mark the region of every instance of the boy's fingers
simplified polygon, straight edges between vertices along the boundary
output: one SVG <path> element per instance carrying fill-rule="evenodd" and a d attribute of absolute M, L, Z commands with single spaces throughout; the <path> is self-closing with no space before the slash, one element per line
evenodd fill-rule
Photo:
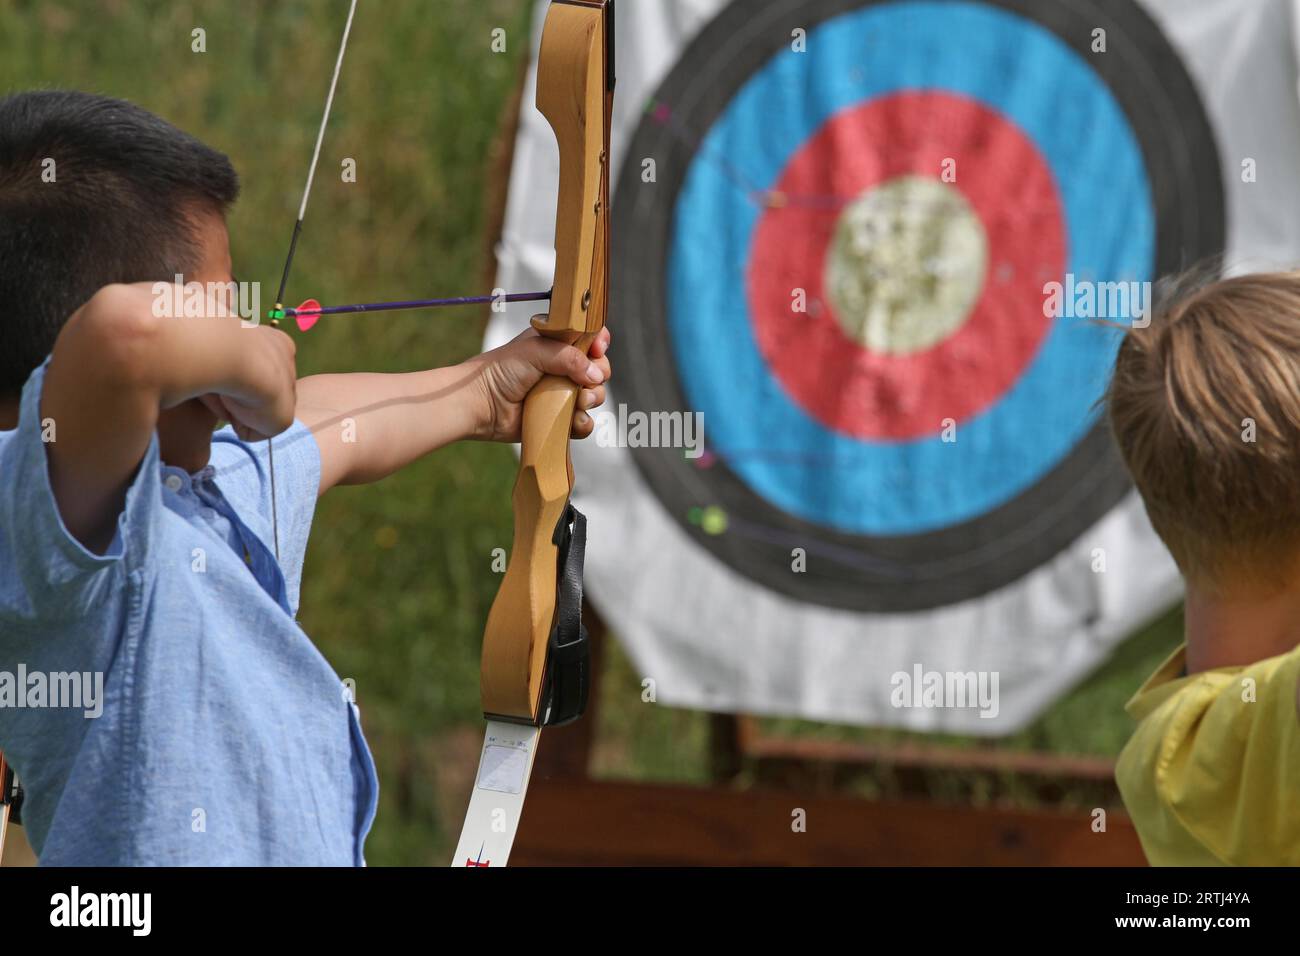
<path fill-rule="evenodd" d="M 577 439 L 582 439 L 588 437 L 594 429 L 594 420 L 583 411 L 576 411 L 573 417 L 573 423 L 571 429 L 571 437 Z"/>
<path fill-rule="evenodd" d="M 607 326 L 603 326 L 593 340 L 589 354 L 594 358 L 604 354 L 608 350 L 612 337 L 612 330 Z M 548 313 L 539 313 L 532 316 L 532 321 L 544 320 L 548 317 Z"/>
<path fill-rule="evenodd" d="M 607 326 L 602 328 L 593 341 L 589 349 L 588 356 L 594 360 L 604 357 L 608 350 L 610 345 L 612 334 Z"/>
<path fill-rule="evenodd" d="M 544 373 L 569 378 L 577 384 L 594 386 L 601 384 L 606 380 L 609 363 L 605 357 L 593 362 L 577 348 L 546 339 L 538 336 L 535 344 L 538 368 Z"/>

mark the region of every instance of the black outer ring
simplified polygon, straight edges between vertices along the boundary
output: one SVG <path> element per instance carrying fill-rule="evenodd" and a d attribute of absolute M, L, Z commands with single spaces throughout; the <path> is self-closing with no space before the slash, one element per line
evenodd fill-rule
<path fill-rule="evenodd" d="M 861 612 L 918 611 L 976 598 L 1019 579 L 1063 550 L 1119 502 L 1130 486 L 1104 421 L 1099 421 L 1058 466 L 1015 499 L 977 518 L 939 531 L 907 536 L 862 536 L 842 533 L 786 514 L 752 492 L 722 460 L 703 471 L 671 449 L 635 448 L 633 460 L 661 502 L 694 540 L 732 568 L 765 587 L 806 602 Z M 981 0 L 1043 25 L 1088 61 L 1110 88 L 1138 139 L 1152 187 L 1156 219 L 1154 276 L 1175 272 L 1222 251 L 1225 239 L 1225 205 L 1217 145 L 1199 96 L 1179 57 L 1148 14 L 1134 0 Z M 692 156 L 692 143 L 646 116 L 628 147 L 615 197 L 611 315 L 627 317 L 619 326 L 620 354 L 633 358 L 620 364 L 619 400 L 639 410 L 689 411 L 670 350 L 665 298 L 666 259 L 677 197 Z M 674 125 L 700 137 L 710 128 L 744 82 L 786 43 L 797 26 L 809 30 L 834 15 L 893 0 L 735 0 L 697 36 L 655 95 L 655 101 L 671 104 Z M 729 516 L 728 533 L 711 535 L 685 520 L 692 507 L 719 504 Z M 658 184 L 640 181 L 645 157 L 657 159 Z M 1109 52 L 1094 55 L 1091 46 L 1095 28 L 1105 29 Z M 791 573 L 793 548 L 807 549 L 807 571 Z"/>

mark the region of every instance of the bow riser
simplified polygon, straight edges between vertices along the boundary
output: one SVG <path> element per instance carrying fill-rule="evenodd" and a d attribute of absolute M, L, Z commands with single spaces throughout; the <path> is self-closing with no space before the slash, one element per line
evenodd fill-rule
<path fill-rule="evenodd" d="M 553 0 L 544 25 L 537 70 L 537 106 L 556 134 L 560 168 L 555 237 L 556 267 L 549 315 L 534 320 L 533 326 L 543 335 L 586 350 L 605 323 L 608 280 L 608 155 L 612 79 L 608 50 L 609 8 L 605 2 Z M 555 531 L 566 510 L 573 483 L 569 438 L 579 387 L 568 379 L 547 375 L 528 394 L 523 406 L 521 465 L 513 496 L 515 529 L 509 566 L 488 617 L 484 637 L 481 676 L 482 705 L 486 716 L 540 725 L 549 638 L 556 618 L 558 547 Z"/>

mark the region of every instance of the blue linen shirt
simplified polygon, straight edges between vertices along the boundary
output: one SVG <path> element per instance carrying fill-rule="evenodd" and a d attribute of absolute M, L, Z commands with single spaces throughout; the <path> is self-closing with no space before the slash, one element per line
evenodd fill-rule
<path fill-rule="evenodd" d="M 363 845 L 376 811 L 378 786 L 372 759 L 345 686 L 295 620 L 304 554 L 319 488 L 320 456 L 314 437 L 300 422 L 274 440 L 281 563 L 264 543 L 272 540 L 270 491 L 265 442 L 245 444 L 228 428 L 214 434 L 210 465 L 193 476 L 161 462 L 156 434 L 129 489 L 113 541 L 105 555 L 93 555 L 66 531 L 51 492 L 39 408 L 45 370 L 42 365 L 25 384 L 17 430 L 0 432 L 0 745 L 25 785 L 24 824 L 42 865 L 364 865 Z M 20 672 L 34 688 L 31 676 L 100 675 L 104 694 L 96 705 L 35 706 L 16 683 Z"/>

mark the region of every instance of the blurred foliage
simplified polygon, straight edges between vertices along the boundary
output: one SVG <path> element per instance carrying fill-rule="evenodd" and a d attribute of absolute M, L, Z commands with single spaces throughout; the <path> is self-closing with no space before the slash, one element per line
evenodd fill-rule
<path fill-rule="evenodd" d="M 319 505 L 304 577 L 301 621 L 342 676 L 354 679 L 381 780 L 381 806 L 366 852 L 372 865 L 445 863 L 460 825 L 481 734 L 477 674 L 480 631 L 499 578 L 490 571 L 491 551 L 510 544 L 509 496 L 516 463 L 508 447 L 468 444 L 448 449 L 375 487 L 335 491 Z M 514 132 L 502 125 L 527 55 L 530 9 L 525 0 L 387 0 L 360 4 L 287 299 L 315 296 L 326 303 L 465 294 L 486 288 L 490 162 Z M 297 207 L 348 3 L 338 0 L 0 0 L 0 92 L 45 87 L 82 89 L 133 100 L 230 155 L 243 179 L 243 196 L 229 220 L 236 275 L 273 293 Z M 645 705 L 633 664 L 612 645 L 607 656 L 597 760 L 600 774 L 701 783 L 707 779 L 708 723 L 706 716 Z M 455 362 L 479 350 L 486 314 L 472 309 L 326 321 L 299 343 L 300 373 L 352 370 L 401 371 Z M 1114 754 L 1129 731 L 1121 704 L 1177 638 L 1178 620 L 1168 618 L 1130 644 L 1098 674 L 1007 746 Z M 906 734 L 765 720 L 766 730 L 841 739 L 902 740 Z M 339 164 L 349 156 L 358 162 L 358 182 L 341 182 Z M 491 30 L 507 30 L 507 52 L 490 52 Z M 206 30 L 206 53 L 191 52 L 192 30 Z"/>

